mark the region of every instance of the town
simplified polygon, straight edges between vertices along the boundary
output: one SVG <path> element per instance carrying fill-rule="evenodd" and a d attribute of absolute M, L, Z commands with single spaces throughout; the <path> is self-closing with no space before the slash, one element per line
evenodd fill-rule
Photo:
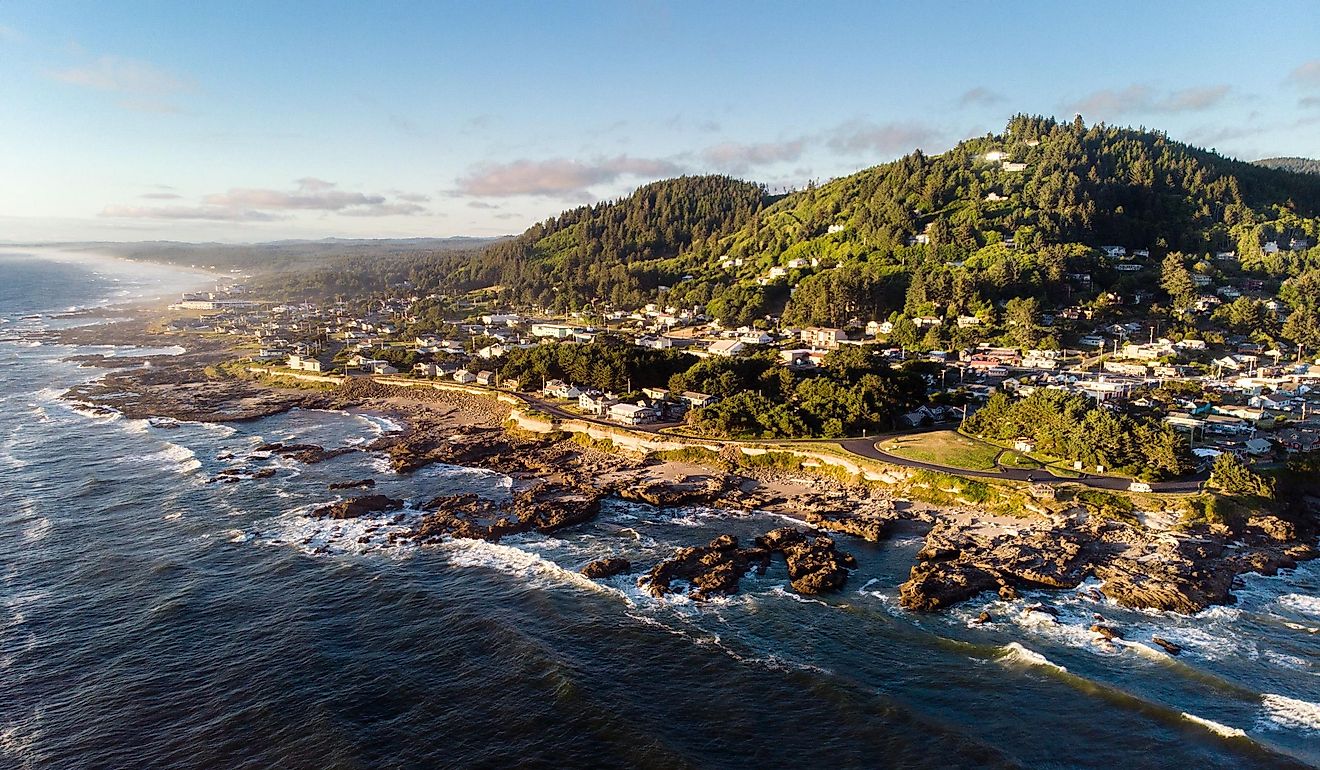
<path fill-rule="evenodd" d="M 1044 389 L 1078 394 L 1108 411 L 1161 421 L 1183 434 L 1203 466 L 1223 452 L 1262 464 L 1320 446 L 1320 364 L 1282 341 L 1267 348 L 1249 335 L 1222 328 L 1223 306 L 1282 319 L 1285 308 L 1254 279 L 1217 280 L 1199 271 L 1191 276 L 1198 293 L 1185 309 L 1190 321 L 1209 333 L 1166 335 L 1167 315 L 1142 316 L 1153 292 L 1143 290 L 1100 298 L 1124 312 L 1101 321 L 1093 303 L 1038 313 L 1039 337 L 1059 342 L 1049 347 L 1027 348 L 1006 344 L 987 316 L 856 318 L 844 328 L 789 328 L 773 318 L 753 326 L 726 328 L 699 309 L 652 304 L 628 309 L 601 306 L 567 315 L 500 307 L 484 294 L 419 296 L 404 286 L 393 298 L 325 303 L 264 301 L 250 294 L 241 281 L 218 286 L 216 291 L 185 295 L 174 307 L 190 313 L 172 324 L 176 330 L 237 337 L 252 364 L 277 374 L 350 377 L 410 377 L 522 392 L 540 407 L 567 416 L 667 431 L 685 431 L 685 416 L 715 403 L 721 396 L 690 390 L 671 392 L 666 381 L 632 382 L 612 391 L 566 376 L 530 380 L 509 368 L 511 355 L 543 346 L 587 346 L 607 339 L 636 349 L 688 356 L 690 361 L 773 356 L 781 368 L 806 377 L 821 369 L 835 352 L 862 348 L 887 366 L 921 372 L 925 399 L 908 404 L 874 432 L 958 426 L 998 391 L 1019 400 Z M 946 324 L 957 327 L 960 339 L 987 339 L 950 349 L 897 342 L 903 327 L 927 330 Z M 1117 271 L 1159 270 L 1148 250 L 1104 247 L 1102 257 Z M 1263 245 L 1265 251 L 1308 249 L 1304 239 Z M 1221 265 L 1231 265 L 1237 255 L 1222 251 L 1212 258 Z M 1025 436 L 1013 445 L 1029 455 L 1034 442 Z M 1082 290 L 1092 281 L 1089 274 L 1070 274 Z"/>

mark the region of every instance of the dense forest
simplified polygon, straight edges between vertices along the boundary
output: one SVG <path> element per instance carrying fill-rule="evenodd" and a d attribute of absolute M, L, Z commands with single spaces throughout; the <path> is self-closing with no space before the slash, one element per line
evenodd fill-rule
<path fill-rule="evenodd" d="M 598 302 L 630 308 L 663 296 L 667 305 L 704 310 L 729 325 L 761 324 L 780 314 L 785 324 L 844 326 L 871 320 L 975 316 L 1006 332 L 1006 303 L 1035 298 L 1038 313 L 1078 303 L 1102 310 L 1132 294 L 1153 291 L 1161 302 L 1169 298 L 1149 275 L 1120 271 L 1099 249 L 1110 244 L 1151 253 L 1143 258 L 1156 271 L 1166 255 L 1177 254 L 1193 272 L 1230 270 L 1209 260 L 1218 251 L 1235 251 L 1242 261 L 1230 269 L 1280 282 L 1320 268 L 1320 178 L 1242 162 L 1170 139 L 1160 132 L 1018 114 L 1001 133 L 969 139 L 938 156 L 917 153 L 775 199 L 763 187 L 723 177 L 687 177 L 648 184 L 627 198 L 570 210 L 445 271 L 424 288 L 451 292 L 491 285 L 508 304 L 570 310 Z M 907 342 L 935 346 L 983 333 L 948 326 Z M 1270 241 L 1289 242 L 1306 238 L 1311 249 L 1273 253 L 1261 248 Z"/>
<path fill-rule="evenodd" d="M 770 199 L 763 186 L 720 176 L 689 176 L 649 184 L 620 200 L 579 207 L 530 228 L 517 238 L 491 246 L 480 259 L 451 275 L 450 281 L 462 285 L 499 285 L 504 301 L 570 310 L 579 309 L 598 301 L 621 306 L 637 306 L 656 296 L 661 286 L 682 278 L 681 265 L 674 259 L 694 245 L 723 237 L 751 220 Z"/>
<path fill-rule="evenodd" d="M 1116 413 L 1095 404 L 1084 396 L 1060 390 L 1041 389 L 1016 402 L 1002 391 L 992 395 L 984 406 L 966 420 L 964 428 L 970 434 L 1004 442 L 1027 438 L 1035 441 L 1039 453 L 1071 461 L 1080 461 L 1088 468 L 1099 466 L 1148 479 L 1176 477 L 1191 469 L 1193 461 L 1186 438 L 1161 422 Z"/>

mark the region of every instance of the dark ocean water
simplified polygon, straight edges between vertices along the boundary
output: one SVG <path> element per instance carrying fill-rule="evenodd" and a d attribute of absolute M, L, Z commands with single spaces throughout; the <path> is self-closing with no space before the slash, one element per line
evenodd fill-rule
<path fill-rule="evenodd" d="M 248 424 L 164 426 L 92 414 L 57 398 L 66 388 L 99 374 L 59 360 L 91 349 L 33 344 L 26 334 L 72 321 L 57 317 L 66 308 L 172 293 L 196 278 L 138 267 L 51 262 L 0 254 L 0 754 L 0 768 L 835 767 L 1275 767 L 1320 763 L 1320 574 L 1315 564 L 1275 578 L 1248 577 L 1238 605 L 1187 618 L 1129 612 L 1066 591 L 1005 603 L 989 597 L 944 615 L 915 617 L 898 609 L 895 596 L 920 541 L 910 537 L 876 547 L 844 538 L 861 563 L 844 592 L 816 601 L 791 594 L 782 565 L 745 581 L 743 595 L 703 605 L 652 599 L 634 587 L 635 574 L 593 584 L 574 572 L 593 557 L 621 553 L 643 568 L 678 546 L 696 544 L 725 531 L 749 537 L 783 523 L 775 517 L 609 503 L 598 521 L 549 536 L 526 536 L 497 545 L 461 542 L 419 549 L 386 547 L 384 521 L 317 522 L 302 514 L 334 498 L 328 482 L 373 475 L 383 493 L 418 500 L 456 490 L 505 495 L 507 480 L 490 472 L 442 466 L 399 478 L 370 453 L 352 453 L 312 467 L 252 453 L 261 441 L 308 441 L 333 446 L 367 441 L 394 426 L 375 416 L 298 411 Z M 1146 646 L 1101 646 L 1087 630 L 1099 611 L 1137 641 L 1158 633 L 1186 647 L 1177 660 Z M 277 468 L 275 477 L 229 485 L 205 484 L 217 470 Z M 1042 597 L 1060 607 L 1061 623 L 1023 609 Z M 968 623 L 983 608 L 1001 621 L 980 629 Z"/>

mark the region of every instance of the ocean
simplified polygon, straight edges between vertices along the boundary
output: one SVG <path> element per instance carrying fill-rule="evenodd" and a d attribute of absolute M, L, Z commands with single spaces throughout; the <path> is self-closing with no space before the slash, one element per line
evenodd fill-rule
<path fill-rule="evenodd" d="M 389 545 L 389 520 L 320 521 L 305 514 L 347 493 L 329 492 L 328 483 L 372 476 L 380 493 L 419 502 L 441 493 L 508 494 L 508 479 L 488 471 L 438 465 L 402 478 L 369 451 L 306 466 L 253 450 L 267 441 L 359 445 L 398 427 L 378 416 L 304 410 L 233 425 L 159 424 L 93 412 L 59 396 L 102 372 L 61 360 L 78 353 L 141 354 L 141 349 L 38 344 L 32 334 L 87 319 L 62 317 L 68 310 L 173 294 L 199 281 L 196 274 L 113 260 L 58 261 L 0 250 L 0 768 L 841 767 L 1278 767 L 1320 765 L 1320 565 L 1312 563 L 1274 577 L 1247 576 L 1237 604 L 1188 617 L 1127 611 L 1077 592 L 1033 592 L 1012 603 L 988 596 L 940 615 L 914 615 L 899 608 L 896 595 L 921 541 L 910 536 L 876 546 L 840 536 L 860 564 L 842 593 L 810 599 L 789 591 L 783 564 L 744 581 L 741 595 L 700 604 L 651 598 L 625 574 L 597 584 L 576 575 L 582 564 L 605 555 L 624 555 L 641 571 L 680 546 L 699 544 L 724 531 L 748 538 L 785 523 L 776 516 L 607 502 L 599 520 L 552 534 L 418 547 Z M 1099 612 L 1134 642 L 1101 644 L 1088 629 Z M 224 469 L 275 474 L 228 484 L 205 483 Z M 1146 643 L 1154 633 L 1184 646 L 1176 659 Z M 1035 600 L 1058 607 L 1059 620 L 1025 608 Z M 984 608 L 997 620 L 982 628 L 971 622 Z"/>

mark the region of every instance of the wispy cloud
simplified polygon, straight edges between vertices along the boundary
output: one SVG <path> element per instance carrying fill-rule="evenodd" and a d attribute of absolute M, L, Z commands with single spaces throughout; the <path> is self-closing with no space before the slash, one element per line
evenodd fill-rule
<path fill-rule="evenodd" d="M 1298 101 L 1298 105 L 1305 108 L 1313 108 L 1320 107 L 1320 57 L 1305 62 L 1292 69 L 1287 77 L 1287 82 L 1301 90 L 1303 94 Z"/>
<path fill-rule="evenodd" d="M 1224 102 L 1230 92 L 1230 86 L 1222 84 L 1193 87 L 1171 91 L 1159 91 L 1147 85 L 1135 84 L 1122 89 L 1105 89 L 1094 92 L 1065 106 L 1065 111 L 1108 118 L 1123 115 L 1187 113 L 1205 110 Z"/>
<path fill-rule="evenodd" d="M 1008 101 L 1006 96 L 982 86 L 977 86 L 965 92 L 959 97 L 958 104 L 963 107 L 974 106 L 992 106 Z"/>
<path fill-rule="evenodd" d="M 53 80 L 70 85 L 121 95 L 119 106 L 132 110 L 161 113 L 180 112 L 178 108 L 170 98 L 191 89 L 191 85 L 183 79 L 144 61 L 114 56 L 102 56 L 83 65 L 54 70 L 47 73 Z"/>
<path fill-rule="evenodd" d="M 211 206 L 177 206 L 155 207 L 108 205 L 100 213 L 100 217 L 116 218 L 179 220 L 197 220 L 239 222 L 258 222 L 273 221 L 279 218 L 268 213 L 254 210 L 229 209 Z"/>
<path fill-rule="evenodd" d="M 270 221 L 287 218 L 297 211 L 332 213 L 357 217 L 411 216 L 429 213 L 420 203 L 430 199 L 426 195 L 395 191 L 391 196 L 338 189 L 338 184 L 313 177 L 306 177 L 295 181 L 293 190 L 279 190 L 263 188 L 232 188 L 226 192 L 203 195 L 197 205 L 152 207 L 111 205 L 104 208 L 100 216 L 120 218 L 185 219 L 225 221 Z M 182 197 L 172 192 L 144 193 L 143 198 L 157 200 L 173 200 Z"/>
<path fill-rule="evenodd" d="M 139 196 L 141 198 L 151 200 L 177 200 L 182 198 L 182 196 L 176 193 L 170 192 L 155 192 L 151 193 L 146 193 Z"/>
<path fill-rule="evenodd" d="M 625 177 L 661 177 L 677 173 L 682 169 L 670 160 L 638 158 L 622 155 L 616 157 L 582 161 L 568 159 L 518 160 L 508 163 L 479 165 L 458 180 L 456 190 L 459 195 L 481 197 L 542 196 L 546 197 L 579 198 L 590 196 L 592 186 L 613 182 Z"/>
<path fill-rule="evenodd" d="M 887 155 L 909 151 L 940 140 L 943 136 L 938 129 L 924 124 L 907 122 L 892 122 L 878 123 L 865 120 L 853 120 L 842 124 L 827 133 L 826 145 L 837 153 L 847 155 Z"/>
<path fill-rule="evenodd" d="M 725 142 L 708 148 L 702 153 L 703 160 L 709 165 L 722 170 L 737 173 L 742 173 L 752 168 L 784 162 L 792 162 L 801 157 L 805 147 L 805 140 L 801 138 L 778 142 L 756 143 Z"/>

